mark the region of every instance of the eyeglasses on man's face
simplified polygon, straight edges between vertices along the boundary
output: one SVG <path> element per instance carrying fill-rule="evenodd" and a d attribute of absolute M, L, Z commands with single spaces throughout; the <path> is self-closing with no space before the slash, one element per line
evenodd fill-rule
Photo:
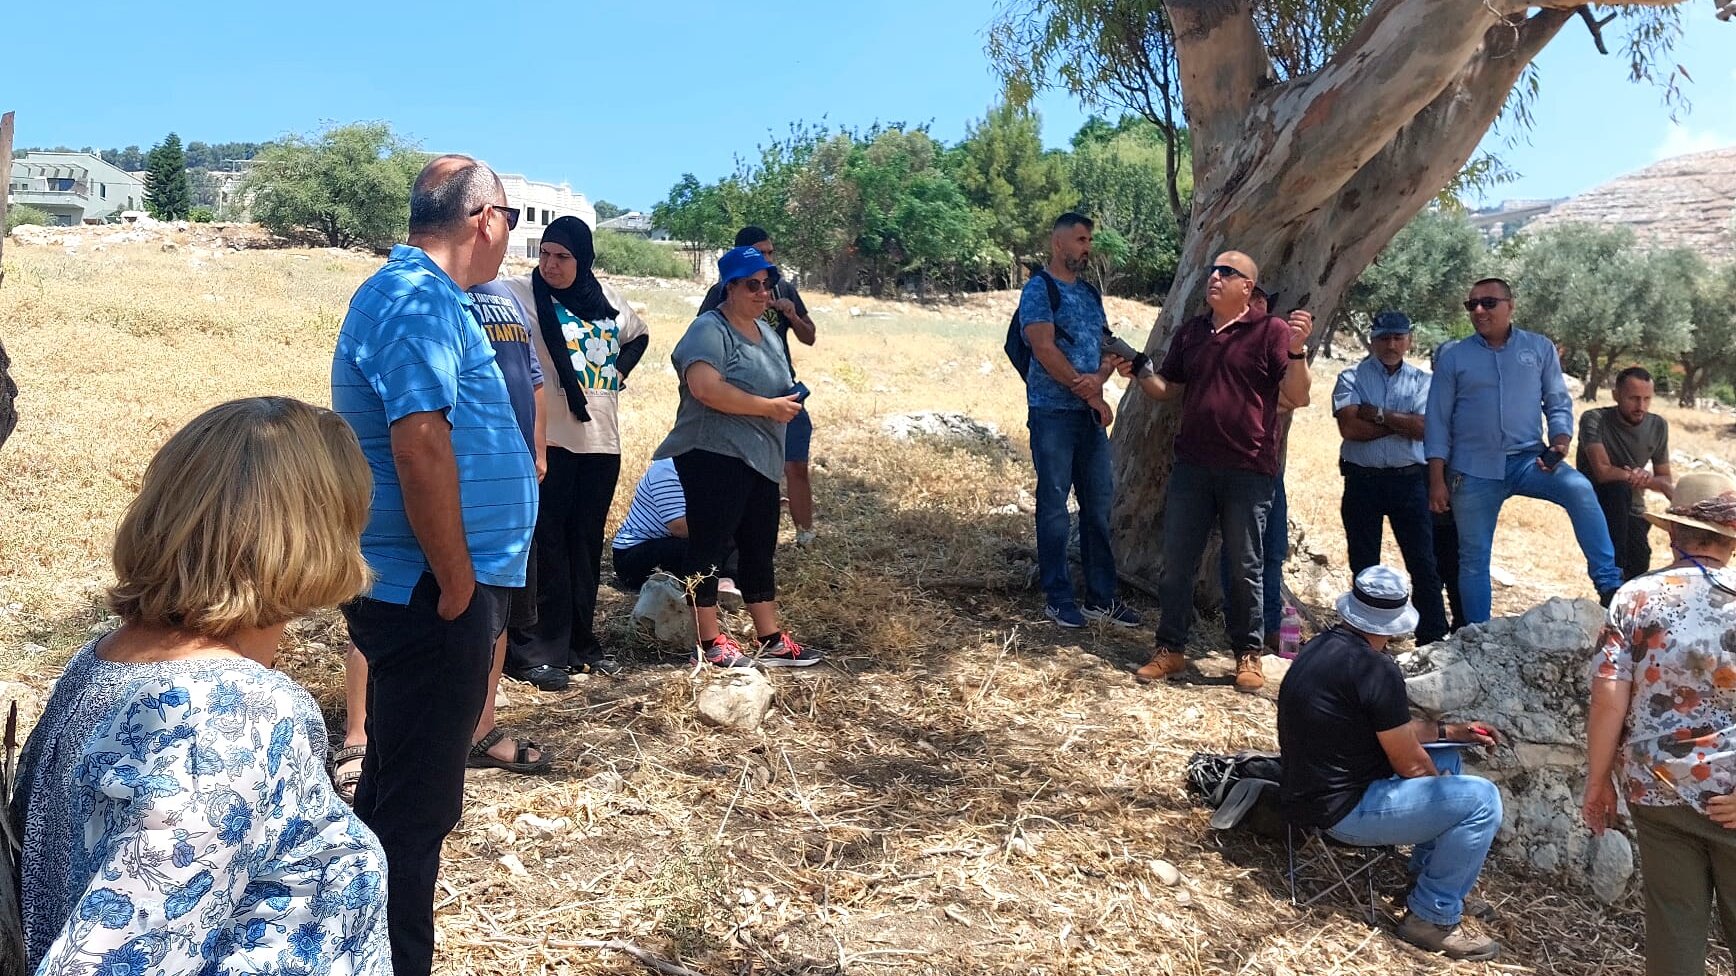
<path fill-rule="evenodd" d="M 1469 299 L 1462 304 L 1467 312 L 1471 312 L 1480 308 L 1486 311 L 1491 311 L 1504 302 L 1510 301 L 1510 299 L 1492 296 L 1485 296 Z"/>
<path fill-rule="evenodd" d="M 1234 278 L 1241 278 L 1248 279 L 1251 277 L 1239 270 L 1229 265 L 1219 264 L 1211 267 L 1209 272 L 1213 275 L 1226 280 Z"/>
<path fill-rule="evenodd" d="M 505 217 L 509 231 L 516 229 L 520 218 L 521 209 L 509 206 L 493 204 L 484 204 L 471 212 L 469 216 L 475 216 L 487 210 L 492 210 L 500 213 Z"/>

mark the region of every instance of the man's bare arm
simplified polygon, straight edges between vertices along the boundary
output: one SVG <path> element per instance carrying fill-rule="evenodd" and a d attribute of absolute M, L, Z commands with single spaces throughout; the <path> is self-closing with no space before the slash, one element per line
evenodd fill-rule
<path fill-rule="evenodd" d="M 451 443 L 451 427 L 444 411 L 424 411 L 405 415 L 390 426 L 391 451 L 399 478 L 406 516 L 441 590 L 438 612 L 443 619 L 456 619 L 469 605 L 476 583 L 462 518 L 456 460 Z"/>

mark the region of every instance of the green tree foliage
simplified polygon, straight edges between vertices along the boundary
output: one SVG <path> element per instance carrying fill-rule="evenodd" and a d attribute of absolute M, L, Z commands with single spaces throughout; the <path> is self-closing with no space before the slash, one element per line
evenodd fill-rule
<path fill-rule="evenodd" d="M 594 205 L 596 217 L 599 222 L 615 218 L 628 213 L 629 209 L 617 205 L 605 200 L 598 200 Z"/>
<path fill-rule="evenodd" d="M 369 122 L 333 127 L 312 136 L 293 135 L 263 150 L 243 186 L 242 196 L 250 201 L 253 218 L 272 232 L 288 236 L 312 237 L 334 247 L 365 246 L 382 250 L 406 233 L 410 187 L 428 156 L 398 138 L 386 123 Z"/>
<path fill-rule="evenodd" d="M 147 156 L 144 189 L 146 210 L 158 220 L 184 220 L 191 208 L 191 187 L 186 167 L 186 158 L 179 136 L 172 132 L 162 142 L 152 148 Z"/>
<path fill-rule="evenodd" d="M 1159 131 L 1144 119 L 1128 115 L 1116 125 L 1093 115 L 1072 139 L 1074 150 L 1068 159 L 1078 210 L 1096 220 L 1099 231 L 1112 230 L 1126 241 L 1127 251 L 1117 274 L 1104 281 L 1105 288 L 1123 294 L 1140 296 L 1161 295 L 1169 291 L 1176 269 L 1182 237 L 1163 182 L 1170 148 Z M 1191 193 L 1191 179 L 1181 183 L 1184 201 Z"/>
<path fill-rule="evenodd" d="M 689 265 L 672 246 L 656 243 L 635 235 L 603 230 L 594 234 L 595 254 L 595 265 L 598 270 L 617 275 L 638 277 L 685 278 L 690 276 Z"/>
<path fill-rule="evenodd" d="M 45 226 L 50 224 L 50 216 L 48 212 L 33 206 L 21 204 L 13 204 L 6 208 L 5 232 L 10 233 L 15 227 L 28 225 Z"/>
<path fill-rule="evenodd" d="M 1710 380 L 1736 380 L 1736 263 L 1728 263 L 1715 270 L 1709 270 L 1697 257 L 1679 270 L 1683 278 L 1692 281 L 1691 316 L 1693 327 L 1693 343 L 1679 354 L 1683 374 L 1679 397 L 1682 406 L 1692 406 Z"/>
<path fill-rule="evenodd" d="M 1435 208 L 1423 211 L 1399 232 L 1347 293 L 1341 312 L 1342 323 L 1359 332 L 1379 312 L 1391 308 L 1405 312 L 1417 326 L 1419 345 L 1428 347 L 1465 332 L 1469 323 L 1461 305 L 1471 283 L 1491 273 L 1491 255 L 1480 232 L 1458 210 Z"/>
<path fill-rule="evenodd" d="M 1054 218 L 1074 205 L 1075 197 L 1069 184 L 1066 155 L 1043 150 L 1038 116 L 1030 110 L 1003 104 L 991 109 L 985 118 L 971 127 L 965 139 L 950 155 L 952 176 L 969 204 L 983 215 L 986 235 L 996 248 L 1007 253 L 1009 272 L 1018 260 L 1031 258 L 1044 252 Z"/>
<path fill-rule="evenodd" d="M 1096 219 L 1110 253 L 1097 270 L 1103 285 L 1125 294 L 1150 294 L 1166 288 L 1175 268 L 1179 231 L 1162 187 L 1168 147 L 1150 124 L 1129 115 L 1119 126 L 1095 119 L 1075 140 L 1073 152 L 1043 151 L 1039 118 L 1028 112 L 998 108 L 973 127 L 964 141 L 949 147 L 938 142 L 924 129 L 894 124 L 856 131 L 793 124 L 785 136 L 760 147 L 758 159 L 738 163 L 735 172 L 709 185 L 686 173 L 653 212 L 655 223 L 677 239 L 706 249 L 728 247 L 739 227 L 752 223 L 766 228 L 777 242 L 780 260 L 833 291 L 1002 287 L 1022 281 L 1014 262 L 1043 258 L 1053 217 L 1067 210 L 1080 210 Z"/>
<path fill-rule="evenodd" d="M 1589 368 L 1585 377 L 1585 399 L 1593 401 L 1615 369 L 1638 355 L 1675 357 L 1693 345 L 1692 280 L 1681 272 L 1696 261 L 1685 251 L 1640 251 L 1632 232 L 1625 227 L 1566 222 L 1522 239 L 1512 278 L 1515 290 L 1515 322 L 1550 336 L 1572 356 L 1584 356 Z"/>

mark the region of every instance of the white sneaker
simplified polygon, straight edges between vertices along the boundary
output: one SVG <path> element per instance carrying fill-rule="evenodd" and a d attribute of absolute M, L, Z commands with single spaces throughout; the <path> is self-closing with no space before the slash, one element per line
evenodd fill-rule
<path fill-rule="evenodd" d="M 799 547 L 806 547 L 812 545 L 816 540 L 817 534 L 814 530 L 808 529 L 797 529 L 795 536 L 795 544 Z"/>
<path fill-rule="evenodd" d="M 732 578 L 720 577 L 718 584 L 718 593 L 719 605 L 730 610 L 739 610 L 745 605 L 740 591 Z"/>

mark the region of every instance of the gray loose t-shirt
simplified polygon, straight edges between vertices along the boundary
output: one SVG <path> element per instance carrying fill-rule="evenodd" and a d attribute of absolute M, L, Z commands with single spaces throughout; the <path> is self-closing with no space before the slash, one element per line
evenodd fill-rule
<path fill-rule="evenodd" d="M 761 320 L 754 321 L 760 337 L 757 343 L 746 340 L 719 311 L 710 311 L 693 320 L 670 357 L 680 379 L 680 399 L 673 428 L 654 453 L 654 458 L 671 458 L 698 449 L 738 458 L 759 474 L 775 482 L 781 478 L 784 465 L 785 424 L 761 417 L 726 414 L 706 406 L 692 395 L 685 376 L 690 365 L 702 362 L 713 366 L 729 384 L 754 395 L 771 398 L 788 395 L 794 383 L 783 344 L 773 329 Z"/>

